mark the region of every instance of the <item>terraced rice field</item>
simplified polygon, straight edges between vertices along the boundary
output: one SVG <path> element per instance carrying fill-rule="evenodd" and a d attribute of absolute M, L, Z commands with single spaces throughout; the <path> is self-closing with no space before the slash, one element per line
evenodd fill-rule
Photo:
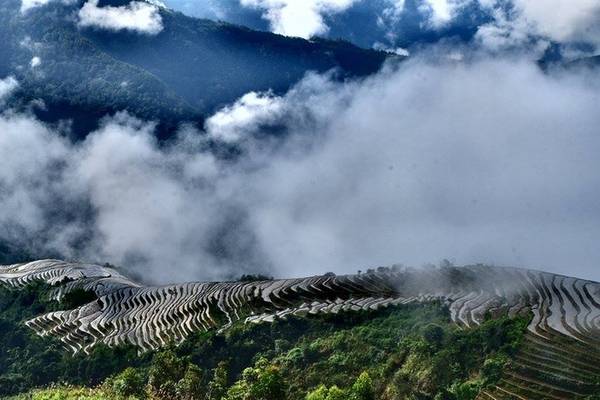
<path fill-rule="evenodd" d="M 127 342 L 139 346 L 142 351 L 160 347 L 171 341 L 181 342 L 194 331 L 226 328 L 236 321 L 268 322 L 291 315 L 335 313 L 351 310 L 375 310 L 381 307 L 414 302 L 441 301 L 448 305 L 452 320 L 460 326 L 467 328 L 481 323 L 486 316 L 528 314 L 533 315 L 525 341 L 519 353 L 495 388 L 481 393 L 477 399 L 573 399 L 593 394 L 600 376 L 600 283 L 523 269 L 478 266 L 419 269 L 403 268 L 382 268 L 366 274 L 337 276 L 332 274 L 306 278 L 251 282 L 198 282 L 152 287 L 136 283 L 111 268 L 85 264 L 76 264 L 53 260 L 43 260 L 37 262 L 0 267 L 0 282 L 12 286 L 22 286 L 36 279 L 58 285 L 53 294 L 56 299 L 77 288 L 94 291 L 99 299 L 79 308 L 45 314 L 31 320 L 26 323 L 39 334 L 57 336 L 72 352 L 87 351 L 99 342 L 112 346 Z"/>

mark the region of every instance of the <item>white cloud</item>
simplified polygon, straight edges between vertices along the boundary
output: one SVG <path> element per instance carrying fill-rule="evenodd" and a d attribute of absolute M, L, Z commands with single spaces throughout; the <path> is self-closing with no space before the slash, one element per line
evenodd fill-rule
<path fill-rule="evenodd" d="M 161 8 L 167 9 L 167 7 L 165 3 L 161 0 L 145 0 L 149 3 Z"/>
<path fill-rule="evenodd" d="M 330 74 L 319 75 L 309 73 L 306 77 L 288 92 L 284 98 L 276 96 L 269 92 L 265 93 L 249 92 L 230 106 L 226 106 L 207 119 L 205 126 L 206 133 L 212 138 L 223 142 L 230 143 L 255 139 L 255 135 L 264 136 L 264 132 L 272 128 L 285 127 L 288 131 L 293 126 L 308 130 L 321 130 L 330 122 L 328 118 L 332 109 L 339 109 L 345 105 L 344 100 L 353 89 L 354 85 L 349 83 L 341 88 L 332 81 Z M 328 97 L 321 95 L 326 91 L 332 91 Z"/>
<path fill-rule="evenodd" d="M 494 51 L 522 46 L 528 51 L 531 47 L 536 38 L 541 38 L 541 43 L 536 46 L 542 47 L 547 44 L 549 40 L 562 43 L 581 42 L 590 43 L 600 47 L 600 2 L 596 0 L 550 0 L 546 1 L 530 0 L 509 0 L 505 1 L 483 0 L 418 0 L 418 8 L 426 18 L 426 24 L 433 29 L 439 29 L 445 27 L 466 10 L 471 10 L 470 6 L 477 5 L 492 17 L 492 21 L 484 24 L 479 28 L 478 39 L 482 44 L 487 45 Z M 382 17 L 394 20 L 399 16 L 404 9 L 402 1 L 382 11 Z"/>
<path fill-rule="evenodd" d="M 42 43 L 34 41 L 31 37 L 27 35 L 19 42 L 19 46 L 32 52 L 37 51 L 43 47 Z"/>
<path fill-rule="evenodd" d="M 410 54 L 410 53 L 407 49 L 399 47 L 395 47 L 397 48 L 392 49 L 392 52 L 397 55 L 404 56 L 409 56 Z"/>
<path fill-rule="evenodd" d="M 451 7 L 452 3 L 448 0 L 424 0 L 420 8 L 420 9 L 430 13 L 430 22 L 433 27 L 439 27 L 444 25 L 452 19 L 453 15 L 453 8 Z"/>
<path fill-rule="evenodd" d="M 409 56 L 410 54 L 409 50 L 399 47 L 390 47 L 384 44 L 377 42 L 372 47 L 376 50 L 389 52 L 400 56 Z"/>
<path fill-rule="evenodd" d="M 416 3 L 418 10 L 422 13 L 425 18 L 424 26 L 434 29 L 439 29 L 444 27 L 460 14 L 461 9 L 471 3 L 478 0 L 418 0 Z M 388 20 L 394 24 L 397 23 L 404 9 L 405 4 L 404 0 L 395 1 L 389 0 L 392 6 L 385 8 L 382 12 L 382 22 Z"/>
<path fill-rule="evenodd" d="M 52 2 L 60 2 L 64 4 L 73 4 L 78 0 L 21 0 L 21 10 L 20 8 L 21 13 L 24 13 L 34 8 L 43 6 L 48 4 Z"/>
<path fill-rule="evenodd" d="M 487 0 L 422 0 L 420 8 L 423 12 L 428 13 L 430 25 L 435 28 L 443 27 L 460 14 L 461 9 L 470 4 L 477 3 L 493 17 L 495 21 L 483 25 L 480 30 L 480 37 L 486 43 L 495 48 L 506 46 L 511 47 L 515 44 L 528 44 L 533 36 L 541 36 L 547 39 L 563 43 L 580 41 L 600 45 L 600 3 L 596 0 L 550 0 L 546 1 L 530 0 L 508 0 L 513 9 L 508 8 L 506 3 Z"/>
<path fill-rule="evenodd" d="M 182 130 L 177 142 L 168 147 L 159 147 L 153 136 L 153 125 L 139 121 L 123 113 L 108 119 L 81 144 L 68 143 L 59 132 L 54 132 L 30 116 L 10 113 L 0 116 L 0 155 L 6 168 L 0 169 L 0 236 L 32 250 L 58 252 L 67 257 L 78 257 L 90 260 L 111 260 L 134 268 L 142 268 L 148 278 L 164 282 L 192 277 L 210 279 L 229 277 L 245 268 L 241 263 L 223 265 L 210 249 L 219 240 L 232 240 L 227 249 L 231 253 L 234 245 L 243 250 L 244 262 L 251 262 L 251 252 L 244 248 L 243 237 L 233 243 L 234 234 L 227 239 L 218 235 L 223 223 L 232 217 L 227 206 L 219 203 L 218 194 L 212 191 L 218 170 L 214 156 L 202 151 L 203 137 Z"/>
<path fill-rule="evenodd" d="M 328 271 L 351 272 L 363 267 L 401 262 L 415 265 L 448 257 L 459 263 L 481 262 L 536 267 L 600 280 L 595 262 L 600 258 L 600 195 L 598 113 L 600 86 L 597 73 L 546 75 L 532 62 L 518 59 L 431 63 L 415 58 L 362 82 L 336 83 L 325 76 L 311 75 L 283 97 L 253 94 L 221 111 L 221 122 L 208 128 L 212 138 L 240 137 L 241 157 L 235 160 L 219 160 L 209 151 L 206 136 L 186 127 L 173 142 L 158 144 L 153 135 L 153 126 L 122 113 L 107 120 L 83 142 L 74 145 L 30 116 L 5 113 L 0 117 L 0 213 L 0 236 L 92 261 L 107 261 L 137 269 L 147 278 L 162 282 L 196 279 L 221 279 L 266 268 L 278 276 L 303 275 Z M 268 125 L 281 127 L 279 138 L 252 140 Z"/>
<path fill-rule="evenodd" d="M 98 6 L 98 0 L 88 0 L 79 11 L 78 15 L 79 19 L 79 26 L 84 27 L 92 27 L 117 31 L 124 30 L 128 30 L 151 35 L 159 34 L 163 29 L 162 20 L 158 6 L 145 2 L 133 1 L 126 6 L 116 7 L 111 6 L 101 7 Z"/>
<path fill-rule="evenodd" d="M 404 9 L 405 4 L 405 0 L 388 0 L 388 3 L 391 3 L 391 8 L 387 8 L 383 11 L 388 13 L 392 12 L 396 14 L 400 14 Z"/>
<path fill-rule="evenodd" d="M 75 174 L 71 179 L 76 188 L 85 187 L 92 206 L 97 213 L 96 224 L 98 235 L 99 255 L 125 263 L 144 263 L 157 280 L 166 281 L 195 275 L 210 278 L 222 277 L 227 274 L 226 268 L 215 270 L 218 262 L 207 250 L 215 224 L 220 223 L 219 207 L 213 193 L 206 192 L 202 182 L 214 175 L 214 159 L 210 154 L 196 151 L 198 138 L 186 142 L 183 137 L 178 144 L 168 149 L 160 149 L 152 135 L 153 126 L 136 120 L 124 114 L 108 121 L 96 132 L 90 136 L 77 152 L 77 160 L 72 167 Z M 179 269 L 165 268 L 176 263 Z"/>
<path fill-rule="evenodd" d="M 319 107 L 329 110 L 330 125 L 317 133 L 299 129 L 298 136 L 319 135 L 318 145 L 292 157 L 284 151 L 269 160 L 270 167 L 255 174 L 243 191 L 260 239 L 274 264 L 297 275 L 327 270 L 348 271 L 367 265 L 384 265 L 399 261 L 413 264 L 453 257 L 460 263 L 479 262 L 532 266 L 599 279 L 595 264 L 600 253 L 594 244 L 600 236 L 600 196 L 596 153 L 600 145 L 597 129 L 600 117 L 596 111 L 600 95 L 599 84 L 588 86 L 596 77 L 546 76 L 531 62 L 514 60 L 434 65 L 408 61 L 400 71 L 384 74 L 361 85 L 339 101 L 349 101 L 346 108 Z M 313 98 L 316 108 L 328 101 L 332 91 L 324 91 L 321 98 Z M 560 269 L 566 265 L 573 266 L 568 272 Z"/>
<path fill-rule="evenodd" d="M 500 4 L 483 0 L 479 0 L 480 5 L 491 14 L 494 20 L 479 27 L 476 37 L 481 43 L 494 51 L 501 51 L 520 47 L 535 54 L 539 55 L 551 41 L 567 44 L 575 42 L 584 42 L 600 47 L 600 2 L 593 0 L 551 0 L 543 2 L 531 0 L 512 0 L 513 9 L 508 9 Z"/>
<path fill-rule="evenodd" d="M 44 223 L 44 209 L 48 200 L 52 198 L 56 186 L 62 186 L 62 182 L 54 183 L 51 178 L 52 172 L 68 155 L 68 146 L 59 136 L 34 119 L 26 115 L 16 115 L 10 113 L 0 116 L 0 157 L 5 167 L 0 169 L 0 201 L 3 209 L 0 213 L 0 231 L 3 236 L 20 242 L 21 235 L 28 238 L 33 238 L 37 236 Z"/>
<path fill-rule="evenodd" d="M 503 10 L 498 9 L 493 10 L 494 20 L 479 27 L 475 35 L 475 40 L 487 50 L 494 53 L 515 52 L 520 52 L 523 54 L 528 54 L 531 59 L 540 59 L 550 44 L 548 40 L 538 36 L 534 27 L 522 18 L 509 15 Z"/>
<path fill-rule="evenodd" d="M 31 59 L 30 63 L 30 67 L 33 69 L 41 65 L 41 58 L 37 56 L 35 56 Z"/>
<path fill-rule="evenodd" d="M 590 41 L 600 45 L 600 2 L 596 0 L 547 0 L 542 2 L 535 0 L 513 0 L 515 5 L 520 12 L 522 17 L 528 22 L 534 24 L 540 34 L 559 42 L 576 41 Z"/>
<path fill-rule="evenodd" d="M 418 7 L 421 12 L 427 16 L 427 24 L 434 29 L 439 29 L 445 26 L 458 16 L 463 8 L 476 0 L 421 0 L 419 7 Z M 487 0 L 479 0 L 483 2 Z"/>
<path fill-rule="evenodd" d="M 25 12 L 33 8 L 38 7 L 45 5 L 51 1 L 53 0 L 22 0 L 21 7 L 21 12 Z"/>
<path fill-rule="evenodd" d="M 323 17 L 325 15 L 338 13 L 343 11 L 350 7 L 356 0 L 239 0 L 242 6 L 255 8 L 265 10 L 264 17 L 269 21 L 274 32 L 288 36 L 294 36 L 308 38 L 312 36 L 326 33 L 328 29 Z"/>
<path fill-rule="evenodd" d="M 265 94 L 250 92 L 238 100 L 232 105 L 224 108 L 206 120 L 206 130 L 209 135 L 214 138 L 226 142 L 234 142 L 240 140 L 246 131 L 255 130 L 263 123 L 271 121 L 280 114 L 282 107 L 282 102 L 281 98 L 275 97 L 269 93 Z"/>
<path fill-rule="evenodd" d="M 0 105 L 4 103 L 6 99 L 10 97 L 19 86 L 18 81 L 14 77 L 10 76 L 0 80 Z"/>

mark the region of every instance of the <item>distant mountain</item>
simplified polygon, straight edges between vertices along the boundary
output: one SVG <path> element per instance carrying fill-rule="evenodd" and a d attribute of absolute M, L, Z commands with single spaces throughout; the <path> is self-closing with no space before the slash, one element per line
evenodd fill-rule
<path fill-rule="evenodd" d="M 167 135 L 171 129 L 184 120 L 201 121 L 204 115 L 252 90 L 283 92 L 310 71 L 323 72 L 337 67 L 341 77 L 368 75 L 378 70 L 389 54 L 359 48 L 347 42 L 321 40 L 309 41 L 256 31 L 225 23 L 193 18 L 167 9 L 159 10 L 164 28 L 158 35 L 144 35 L 127 31 L 112 31 L 78 27 L 76 23 L 76 7 L 82 4 L 68 5 L 56 2 L 20 13 L 21 0 L 4 0 L 0 4 L 0 76 L 14 75 L 22 85 L 17 98 L 23 103 L 36 99 L 44 100 L 47 109 L 36 111 L 46 121 L 73 118 L 75 134 L 80 135 L 92 129 L 102 115 L 124 109 L 146 119 L 161 120 L 162 134 Z M 104 0 L 100 6 L 126 4 L 121 0 Z"/>
<path fill-rule="evenodd" d="M 445 39 L 459 40 L 467 42 L 472 39 L 479 26 L 494 19 L 477 2 L 463 3 L 456 16 L 442 26 L 430 26 L 430 13 L 425 2 L 418 0 L 395 1 L 391 0 L 369 0 L 367 1 L 356 1 L 343 11 L 332 13 L 323 12 L 324 22 L 328 30 L 321 34 L 328 38 L 342 38 L 367 49 L 379 43 L 391 47 L 415 47 Z M 240 5 L 240 0 L 206 0 L 200 1 L 164 0 L 168 6 L 190 15 L 221 19 L 231 23 L 247 26 L 253 29 L 267 31 L 271 29 L 269 21 L 262 16 L 267 13 L 263 9 Z"/>

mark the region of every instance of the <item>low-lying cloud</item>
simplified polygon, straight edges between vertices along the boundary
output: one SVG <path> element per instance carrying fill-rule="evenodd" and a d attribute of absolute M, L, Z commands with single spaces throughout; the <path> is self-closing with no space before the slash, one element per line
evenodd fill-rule
<path fill-rule="evenodd" d="M 600 48 L 600 3 L 596 0 L 550 0 L 542 2 L 535 0 L 417 0 L 407 8 L 404 0 L 382 0 L 371 8 L 368 14 L 364 14 L 364 3 L 360 0 L 314 0 L 306 1 L 284 0 L 238 0 L 240 8 L 263 10 L 263 18 L 269 21 L 272 32 L 307 38 L 316 35 L 327 35 L 330 25 L 341 26 L 341 30 L 336 30 L 336 34 L 350 38 L 364 35 L 365 28 L 355 29 L 347 24 L 358 16 L 363 16 L 360 22 L 373 24 L 367 31 L 380 36 L 371 45 L 383 42 L 394 48 L 406 39 L 403 27 L 417 24 L 424 31 L 442 31 L 450 27 L 465 27 L 476 31 L 475 41 L 492 51 L 501 51 L 519 49 L 540 58 L 552 43 L 562 44 L 562 52 L 568 59 L 597 53 Z M 227 19 L 228 13 L 235 17 L 240 10 L 231 10 L 237 5 L 230 5 L 220 11 L 219 18 Z M 181 8 L 180 2 L 173 2 Z M 206 5 L 195 6 L 204 9 Z"/>
<path fill-rule="evenodd" d="M 52 2 L 59 2 L 63 4 L 73 4 L 78 0 L 21 0 L 21 10 L 20 8 L 21 13 L 24 13 L 32 9 L 39 7 L 44 6 Z"/>
<path fill-rule="evenodd" d="M 467 2 L 463 0 L 423 0 L 419 8 L 424 13 L 428 16 L 428 23 L 434 28 L 438 28 L 442 27 L 451 21 L 455 17 L 458 12 Z"/>
<path fill-rule="evenodd" d="M 209 135 L 218 141 L 227 142 L 235 142 L 240 140 L 247 132 L 255 130 L 259 128 L 261 124 L 268 123 L 280 117 L 282 113 L 284 104 L 282 98 L 273 96 L 271 93 L 263 93 L 249 92 L 236 101 L 233 105 L 225 107 L 209 118 L 206 123 L 206 130 Z"/>
<path fill-rule="evenodd" d="M 161 6 L 152 3 L 137 1 L 132 1 L 128 5 L 116 7 L 112 6 L 99 7 L 99 0 L 88 0 L 78 12 L 78 25 L 82 27 L 91 27 L 116 31 L 127 30 L 137 32 L 143 34 L 154 35 L 160 33 L 163 29 L 162 18 L 160 14 L 160 6 L 165 7 L 160 2 Z"/>
<path fill-rule="evenodd" d="M 14 77 L 10 76 L 0 80 L 0 106 L 4 104 L 4 103 L 14 92 L 19 86 L 18 81 Z"/>
<path fill-rule="evenodd" d="M 592 47 L 588 52 L 594 54 L 600 46 L 600 3 L 592 0 L 579 0 L 573 1 L 557 0 L 541 3 L 528 0 L 512 0 L 508 8 L 506 4 L 479 0 L 481 6 L 493 17 L 491 21 L 479 27 L 476 37 L 483 45 L 492 50 L 499 51 L 517 48 L 528 48 L 536 57 L 541 57 L 545 49 L 553 42 L 562 44 L 566 46 L 563 50 L 564 55 L 569 58 L 570 54 L 574 52 L 573 48 L 584 43 Z"/>
<path fill-rule="evenodd" d="M 513 0 L 501 1 L 479 0 L 423 0 L 421 8 L 428 16 L 429 24 L 434 28 L 443 27 L 454 19 L 469 11 L 469 5 L 477 4 L 480 9 L 491 17 L 491 21 L 479 26 L 477 37 L 483 44 L 495 50 L 526 46 L 534 42 L 536 46 L 548 46 L 550 41 L 566 44 L 585 43 L 600 47 L 600 3 L 595 0 L 553 0 L 542 2 L 531 0 Z"/>
<path fill-rule="evenodd" d="M 155 35 L 159 33 L 163 30 L 162 18 L 160 14 L 160 8 L 167 8 L 162 1 L 158 0 L 136 1 L 131 1 L 127 5 L 119 6 L 99 6 L 99 0 L 87 0 L 77 12 L 77 23 L 79 27 L 102 29 L 114 31 L 120 31 L 125 30 L 150 35 Z M 77 0 L 21 0 L 21 13 L 25 13 L 34 8 L 41 7 L 54 2 L 59 2 L 66 5 L 72 5 L 77 3 Z"/>
<path fill-rule="evenodd" d="M 204 133 L 185 126 L 174 141 L 161 145 L 153 138 L 153 123 L 140 121 L 124 113 L 106 119 L 100 128 L 81 143 L 74 144 L 30 116 L 6 111 L 0 119 L 0 157 L 5 165 L 0 172 L 0 236 L 42 253 L 51 250 L 70 257 L 96 261 L 108 261 L 141 271 L 148 278 L 157 282 L 226 278 L 249 272 L 265 272 L 280 276 L 351 272 L 368 267 L 402 262 L 413 266 L 447 258 L 459 263 L 481 262 L 533 267 L 600 280 L 596 262 L 600 257 L 600 184 L 599 163 L 600 89 L 597 72 L 545 74 L 530 61 L 478 59 L 462 62 L 416 58 L 362 82 L 337 83 L 326 76 L 310 75 L 283 97 L 254 93 L 216 114 Z M 213 155 L 210 142 L 221 139 L 242 149 L 239 158 L 223 160 Z"/>
<path fill-rule="evenodd" d="M 315 35 L 323 34 L 327 32 L 328 28 L 324 20 L 324 16 L 341 12 L 349 8 L 356 0 L 304 0 L 300 1 L 296 0 L 240 0 L 241 6 L 256 8 L 265 11 L 263 17 L 269 21 L 273 32 L 289 36 L 293 36 L 309 38 Z"/>
<path fill-rule="evenodd" d="M 595 0 L 549 0 L 542 3 L 534 0 L 513 0 L 515 7 L 520 13 L 520 17 L 530 22 L 539 33 L 546 36 L 551 39 L 559 42 L 574 41 L 588 41 L 600 46 L 600 3 Z"/>

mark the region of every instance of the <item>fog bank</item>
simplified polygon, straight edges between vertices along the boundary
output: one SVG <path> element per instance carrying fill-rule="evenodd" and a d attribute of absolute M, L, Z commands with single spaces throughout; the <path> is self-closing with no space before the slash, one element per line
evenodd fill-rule
<path fill-rule="evenodd" d="M 600 259 L 600 158 L 600 90 L 597 72 L 544 72 L 527 60 L 467 57 L 468 61 L 416 58 L 361 82 L 334 83 L 328 76 L 310 75 L 283 97 L 251 92 L 207 121 L 206 133 L 183 127 L 177 139 L 161 145 L 153 137 L 153 123 L 138 120 L 125 113 L 110 117 L 82 143 L 72 144 L 58 131 L 36 121 L 34 117 L 5 110 L 0 119 L 0 158 L 5 162 L 0 174 L 0 237 L 29 247 L 37 254 L 56 252 L 67 257 L 116 263 L 141 272 L 146 279 L 157 282 L 229 278 L 253 271 L 280 276 L 301 276 L 326 272 L 349 273 L 366 267 L 399 263 L 418 265 L 447 258 L 457 263 L 485 263 L 532 267 L 600 281 L 596 260 Z M 235 160 L 219 160 L 209 151 L 208 140 L 238 145 L 243 155 Z"/>

